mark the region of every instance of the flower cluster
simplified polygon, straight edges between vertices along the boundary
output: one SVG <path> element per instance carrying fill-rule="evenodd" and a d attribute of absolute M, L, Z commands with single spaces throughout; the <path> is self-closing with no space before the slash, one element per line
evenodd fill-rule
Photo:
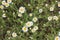
<path fill-rule="evenodd" d="M 52 1 L 54 0 L 1 0 L 0 3 L 0 30 L 1 34 L 0 35 L 4 35 L 2 36 L 1 36 L 0 40 L 53 40 L 55 36 L 55 39 L 56 40 L 60 40 L 60 33 L 59 31 L 60 31 L 59 27 L 60 29 L 60 1 L 56 0 Z M 57 35 L 56 37 L 57 33 L 59 33 L 58 35 L 58 37 Z"/>

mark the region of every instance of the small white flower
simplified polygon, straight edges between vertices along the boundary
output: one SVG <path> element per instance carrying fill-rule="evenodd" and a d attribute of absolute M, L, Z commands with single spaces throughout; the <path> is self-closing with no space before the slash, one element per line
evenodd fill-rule
<path fill-rule="evenodd" d="M 22 17 L 22 14 L 20 13 L 18 13 L 18 17 Z"/>
<path fill-rule="evenodd" d="M 34 28 L 34 30 L 38 30 L 38 26 L 34 26 L 33 30 Z"/>
<path fill-rule="evenodd" d="M 5 3 L 4 7 L 5 5 L 5 7 L 9 7 L 9 3 Z"/>
<path fill-rule="evenodd" d="M 53 20 L 56 20 L 57 22 L 58 18 L 57 16 L 53 16 Z"/>
<path fill-rule="evenodd" d="M 38 5 L 36 8 L 37 9 L 39 9 Z"/>
<path fill-rule="evenodd" d="M 32 14 L 32 13 L 30 13 L 29 15 L 31 18 Z"/>
<path fill-rule="evenodd" d="M 28 30 L 29 29 L 25 26 L 22 28 L 23 32 L 27 32 Z"/>
<path fill-rule="evenodd" d="M 37 17 L 34 17 L 33 20 L 35 22 L 38 20 Z"/>
<path fill-rule="evenodd" d="M 34 27 L 31 31 L 33 34 L 37 29 L 38 31 L 38 26 L 34 26 Z"/>
<path fill-rule="evenodd" d="M 24 13 L 26 11 L 25 8 L 26 7 L 20 7 L 19 10 L 20 13 Z"/>
<path fill-rule="evenodd" d="M 39 13 L 42 13 L 43 11 L 43 9 L 39 9 Z"/>
<path fill-rule="evenodd" d="M 58 34 L 60 37 L 60 32 Z"/>
<path fill-rule="evenodd" d="M 2 1 L 2 5 L 5 5 L 6 1 Z"/>
<path fill-rule="evenodd" d="M 11 3 L 13 1 L 11 0 L 7 0 L 7 3 Z"/>
<path fill-rule="evenodd" d="M 49 4 L 45 4 L 46 8 L 48 5 Z"/>
<path fill-rule="evenodd" d="M 12 34 L 12 37 L 16 37 L 17 35 L 14 31 Z"/>
<path fill-rule="evenodd" d="M 4 6 L 2 5 L 0 5 L 0 8 L 3 9 L 4 9 Z"/>
<path fill-rule="evenodd" d="M 54 11 L 54 7 L 52 7 L 54 6 L 50 7 L 50 11 Z"/>
<path fill-rule="evenodd" d="M 60 2 L 58 2 L 58 7 L 60 7 Z"/>
<path fill-rule="evenodd" d="M 28 6 L 31 6 L 31 4 L 28 4 Z"/>
<path fill-rule="evenodd" d="M 11 39 L 11 37 L 8 37 L 8 39 Z"/>
<path fill-rule="evenodd" d="M 56 35 L 55 40 L 59 40 L 59 36 L 57 36 Z"/>
<path fill-rule="evenodd" d="M 33 24 L 33 22 L 32 21 L 28 21 L 26 24 L 27 27 L 31 27 Z"/>
<path fill-rule="evenodd" d="M 3 14 L 2 17 L 5 18 L 6 16 L 6 14 Z"/>
<path fill-rule="evenodd" d="M 60 14 L 60 10 L 58 13 Z"/>
<path fill-rule="evenodd" d="M 11 32 L 8 30 L 7 33 L 8 34 Z"/>
<path fill-rule="evenodd" d="M 48 19 L 50 22 L 52 20 L 52 16 L 49 16 Z"/>
<path fill-rule="evenodd" d="M 37 30 L 32 29 L 31 32 L 33 33 Z"/>

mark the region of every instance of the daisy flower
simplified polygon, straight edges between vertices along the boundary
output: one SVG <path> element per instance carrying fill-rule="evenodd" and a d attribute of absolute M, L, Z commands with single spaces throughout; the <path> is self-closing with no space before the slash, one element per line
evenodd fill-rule
<path fill-rule="evenodd" d="M 33 33 L 37 30 L 38 30 L 38 27 L 37 26 L 33 26 L 35 27 L 30 31 Z"/>
<path fill-rule="evenodd" d="M 5 5 L 5 7 L 9 7 L 9 3 L 5 3 L 4 7 Z"/>
<path fill-rule="evenodd" d="M 8 30 L 7 33 L 8 34 L 11 32 Z"/>
<path fill-rule="evenodd" d="M 38 26 L 34 26 L 33 30 L 34 28 L 34 30 L 38 30 Z"/>
<path fill-rule="evenodd" d="M 13 1 L 11 0 L 7 0 L 7 3 L 11 3 Z"/>
<path fill-rule="evenodd" d="M 14 31 L 12 34 L 12 37 L 16 37 L 17 35 Z"/>
<path fill-rule="evenodd" d="M 60 37 L 60 32 L 58 34 Z"/>
<path fill-rule="evenodd" d="M 57 22 L 58 18 L 57 16 L 53 16 L 53 20 L 56 20 Z"/>
<path fill-rule="evenodd" d="M 0 5 L 0 9 L 4 9 L 4 6 L 2 5 Z"/>
<path fill-rule="evenodd" d="M 32 13 L 30 13 L 29 15 L 31 18 L 32 14 Z"/>
<path fill-rule="evenodd" d="M 49 16 L 48 19 L 50 22 L 52 20 L 52 16 Z"/>
<path fill-rule="evenodd" d="M 24 13 L 26 11 L 25 8 L 26 7 L 20 7 L 19 10 L 20 13 Z"/>
<path fill-rule="evenodd" d="M 28 21 L 26 24 L 27 27 L 31 27 L 33 24 L 33 22 L 32 21 Z"/>
<path fill-rule="evenodd" d="M 18 13 L 18 17 L 22 17 L 22 14 Z"/>
<path fill-rule="evenodd" d="M 33 18 L 33 22 L 35 22 L 39 19 L 36 17 L 35 17 Z"/>
<path fill-rule="evenodd" d="M 54 11 L 54 7 L 50 7 L 50 11 Z"/>
<path fill-rule="evenodd" d="M 2 5 L 5 5 L 6 1 L 2 1 Z"/>
<path fill-rule="evenodd" d="M 43 9 L 39 9 L 39 13 L 42 13 L 43 11 Z"/>
<path fill-rule="evenodd" d="M 59 36 L 57 36 L 56 35 L 55 40 L 59 40 Z"/>
<path fill-rule="evenodd" d="M 23 32 L 27 32 L 28 30 L 29 29 L 25 26 L 22 28 Z"/>
<path fill-rule="evenodd" d="M 5 18 L 6 16 L 6 14 L 3 14 L 2 17 Z"/>
<path fill-rule="evenodd" d="M 58 2 L 58 7 L 60 7 L 60 2 Z"/>

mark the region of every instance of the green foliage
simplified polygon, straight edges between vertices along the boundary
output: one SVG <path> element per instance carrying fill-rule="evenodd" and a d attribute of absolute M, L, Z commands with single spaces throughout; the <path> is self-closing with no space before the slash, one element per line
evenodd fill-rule
<path fill-rule="evenodd" d="M 60 9 L 57 5 L 59 4 L 55 1 L 57 0 L 12 0 L 12 3 L 9 4 L 9 7 L 5 7 L 4 5 L 4 9 L 0 9 L 0 40 L 54 40 L 55 36 L 59 34 L 58 33 L 60 30 L 60 14 L 58 13 Z M 28 29 L 30 30 L 27 32 L 23 32 L 22 29 L 23 25 L 24 26 L 26 22 L 31 21 L 33 21 L 31 20 L 35 17 L 39 18 L 38 19 L 38 21 L 37 22 L 33 22 L 33 26 L 31 28 L 33 28 L 36 24 L 38 26 L 38 30 L 36 32 L 32 33 L 29 27 Z M 19 6 L 20 8 L 22 6 L 26 8 L 26 13 L 25 11 L 22 15 L 22 17 L 18 17 L 18 14 L 20 14 L 19 10 Z M 48 18 L 50 16 L 58 16 L 59 19 L 57 21 L 53 20 L 49 21 Z M 55 6 L 54 11 L 50 11 L 50 7 L 53 5 L 55 5 L 54 8 Z M 12 33 L 15 32 L 17 33 L 17 37 L 12 37 Z M 39 9 L 44 9 L 43 10 L 43 12 L 41 13 L 39 13 Z M 29 15 L 31 12 L 33 16 L 31 18 Z M 3 14 L 6 14 L 6 17 L 2 17 Z M 8 33 L 7 35 L 7 31 L 10 31 L 9 35 Z M 48 5 L 46 8 L 45 4 L 49 4 Z M 2 1 L 1 0 L 0 5 L 2 5 Z M 30 4 L 30 6 L 27 5 Z M 38 8 L 38 9 L 36 8 L 37 6 Z M 4 11 L 4 12 L 3 13 L 3 11 Z M 22 23 L 21 24 L 21 22 L 22 22 Z"/>

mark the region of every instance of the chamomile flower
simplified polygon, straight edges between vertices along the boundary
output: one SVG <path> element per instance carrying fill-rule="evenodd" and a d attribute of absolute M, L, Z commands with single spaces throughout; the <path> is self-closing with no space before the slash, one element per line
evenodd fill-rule
<path fill-rule="evenodd" d="M 4 7 L 5 5 L 5 7 L 9 7 L 9 3 L 5 3 Z"/>
<path fill-rule="evenodd" d="M 4 6 L 2 5 L 0 5 L 0 9 L 4 9 Z"/>
<path fill-rule="evenodd" d="M 35 22 L 39 19 L 36 17 L 35 17 L 33 18 L 33 22 Z"/>
<path fill-rule="evenodd" d="M 8 34 L 11 32 L 8 30 L 7 33 Z"/>
<path fill-rule="evenodd" d="M 29 15 L 31 18 L 32 14 L 32 13 L 30 13 Z"/>
<path fill-rule="evenodd" d="M 60 2 L 58 2 L 58 7 L 60 7 Z"/>
<path fill-rule="evenodd" d="M 42 13 L 43 11 L 43 9 L 39 9 L 39 13 Z"/>
<path fill-rule="evenodd" d="M 32 29 L 31 28 L 31 32 L 33 33 L 37 30 Z"/>
<path fill-rule="evenodd" d="M 59 31 L 58 36 L 60 36 L 60 32 Z"/>
<path fill-rule="evenodd" d="M 27 32 L 28 30 L 28 29 L 25 25 L 22 29 L 23 32 Z"/>
<path fill-rule="evenodd" d="M 20 7 L 19 10 L 20 13 L 24 13 L 26 11 L 25 8 L 26 7 Z"/>
<path fill-rule="evenodd" d="M 6 14 L 3 14 L 2 17 L 5 18 L 6 16 Z"/>
<path fill-rule="evenodd" d="M 33 30 L 32 28 L 31 31 L 33 34 L 37 29 L 38 31 L 38 26 L 34 26 Z"/>
<path fill-rule="evenodd" d="M 49 16 L 48 19 L 50 22 L 52 20 L 52 16 Z"/>
<path fill-rule="evenodd" d="M 28 4 L 28 6 L 31 6 L 31 4 Z"/>
<path fill-rule="evenodd" d="M 33 22 L 32 21 L 28 21 L 26 24 L 27 27 L 31 27 L 33 24 Z"/>
<path fill-rule="evenodd" d="M 6 1 L 2 1 L 2 5 L 5 5 Z"/>
<path fill-rule="evenodd" d="M 48 4 L 45 4 L 46 7 L 48 7 Z"/>
<path fill-rule="evenodd" d="M 50 7 L 50 11 L 54 11 L 54 7 L 52 7 L 54 6 Z"/>
<path fill-rule="evenodd" d="M 60 10 L 58 13 L 60 14 Z"/>
<path fill-rule="evenodd" d="M 7 3 L 11 3 L 13 1 L 11 0 L 7 0 Z"/>
<path fill-rule="evenodd" d="M 53 16 L 53 20 L 56 20 L 57 22 L 58 18 L 57 16 Z"/>
<path fill-rule="evenodd" d="M 22 17 L 22 14 L 18 13 L 18 17 Z"/>
<path fill-rule="evenodd" d="M 59 36 L 57 36 L 56 35 L 55 40 L 59 40 Z"/>
<path fill-rule="evenodd" d="M 38 26 L 34 26 L 33 30 L 34 28 L 34 30 L 38 30 Z"/>
<path fill-rule="evenodd" d="M 16 37 L 17 35 L 17 33 L 13 32 L 12 35 L 12 37 Z"/>

